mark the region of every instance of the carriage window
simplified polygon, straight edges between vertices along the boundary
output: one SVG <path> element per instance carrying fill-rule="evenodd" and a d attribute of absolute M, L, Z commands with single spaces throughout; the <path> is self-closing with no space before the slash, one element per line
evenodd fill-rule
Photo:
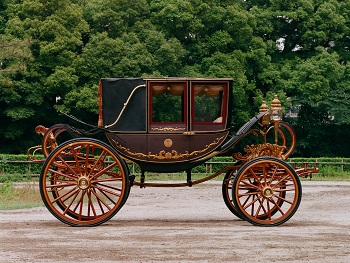
<path fill-rule="evenodd" d="M 202 85 L 196 84 L 198 85 L 194 85 L 194 121 L 199 122 L 222 123 L 223 119 L 222 107 L 222 103 L 224 87 L 223 85 Z"/>
<path fill-rule="evenodd" d="M 185 122 L 184 112 L 185 90 L 185 83 L 155 83 L 152 87 L 152 122 L 170 123 L 169 122 L 181 123 Z"/>

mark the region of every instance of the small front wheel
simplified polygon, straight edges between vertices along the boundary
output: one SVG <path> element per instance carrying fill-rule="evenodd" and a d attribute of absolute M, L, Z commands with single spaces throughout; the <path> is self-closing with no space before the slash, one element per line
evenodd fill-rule
<path fill-rule="evenodd" d="M 234 205 L 241 216 L 241 218 L 255 225 L 264 226 L 274 226 L 282 224 L 289 220 L 298 209 L 301 199 L 302 193 L 301 184 L 298 176 L 291 166 L 279 159 L 272 157 L 261 157 L 249 161 L 240 168 L 235 177 L 232 186 L 232 193 Z"/>
<path fill-rule="evenodd" d="M 63 143 L 53 150 L 47 158 L 43 166 L 39 180 L 40 190 L 41 196 L 45 205 L 52 214 L 61 221 L 72 226 L 95 226 L 104 223 L 114 216 L 124 204 L 128 196 L 130 188 L 128 171 L 124 161 L 119 156 L 112 147 L 98 140 L 87 138 L 77 138 Z"/>

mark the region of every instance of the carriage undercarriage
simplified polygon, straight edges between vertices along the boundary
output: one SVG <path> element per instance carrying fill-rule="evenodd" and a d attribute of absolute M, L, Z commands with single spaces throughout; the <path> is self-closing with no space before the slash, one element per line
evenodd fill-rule
<path fill-rule="evenodd" d="M 42 150 L 46 158 L 44 162 L 39 181 L 41 196 L 46 207 L 57 219 L 71 226 L 97 226 L 111 219 L 125 204 L 132 186 L 147 187 L 175 187 L 194 186 L 224 174 L 222 193 L 225 204 L 234 215 L 254 225 L 265 226 L 274 226 L 282 224 L 289 220 L 297 210 L 301 200 L 302 192 L 299 176 L 310 176 L 317 171 L 317 167 L 293 167 L 284 161 L 293 152 L 296 142 L 295 133 L 289 125 L 279 120 L 270 122 L 273 109 L 261 108 L 260 113 L 249 121 L 235 134 L 229 139 L 219 139 L 221 135 L 216 135 L 211 139 L 213 132 L 186 131 L 180 134 L 167 133 L 170 129 L 172 133 L 175 128 L 170 125 L 169 130 L 152 133 L 150 138 L 145 136 L 145 140 L 151 140 L 153 145 L 154 138 L 164 138 L 164 150 L 155 155 L 145 151 L 135 151 L 122 145 L 122 139 L 114 145 L 109 134 L 116 137 L 123 134 L 107 130 L 102 127 L 110 143 L 87 137 L 79 130 L 67 125 L 57 124 L 48 129 L 38 125 L 36 132 L 43 135 L 42 145 L 30 150 Z M 234 165 L 227 166 L 215 173 L 198 180 L 192 180 L 191 169 L 203 163 L 212 157 L 228 151 L 249 134 L 262 137 L 262 143 L 245 146 L 245 154 L 239 153 L 233 154 Z M 163 171 L 180 169 L 187 172 L 187 182 L 163 183 L 146 182 L 145 171 L 156 171 L 158 166 Z M 189 151 L 172 150 L 172 144 L 182 136 L 190 144 Z M 126 163 L 127 160 L 136 163 L 142 171 L 139 182 L 130 172 Z M 204 144 L 201 149 L 196 146 L 194 138 L 195 133 L 202 135 L 201 140 L 210 138 L 213 142 Z M 218 79 L 209 81 L 213 90 L 219 90 L 229 102 L 229 96 L 222 91 L 221 83 Z M 59 137 L 67 132 L 76 134 L 76 138 L 59 143 Z M 145 86 L 160 89 L 163 80 L 150 80 Z M 197 82 L 201 85 L 206 81 L 202 79 L 189 84 L 188 90 L 195 94 Z M 150 128 L 160 128 L 159 122 L 151 122 Z M 185 82 L 172 81 L 178 89 Z M 210 127 L 209 123 L 205 122 L 197 127 Z M 144 135 L 140 134 L 132 138 L 139 138 Z M 191 129 L 196 126 L 194 120 Z M 35 161 L 35 157 L 31 154 L 31 159 Z M 272 141 L 268 140 L 270 133 Z M 178 122 L 176 127 L 181 127 Z"/>

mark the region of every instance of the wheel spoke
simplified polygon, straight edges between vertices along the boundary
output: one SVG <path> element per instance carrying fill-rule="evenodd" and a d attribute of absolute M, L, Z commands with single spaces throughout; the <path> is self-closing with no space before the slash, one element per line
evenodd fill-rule
<path fill-rule="evenodd" d="M 92 192 L 99 201 L 100 202 L 109 210 L 111 210 L 111 207 L 101 198 L 99 196 L 96 192 Z M 114 201 L 113 200 L 109 199 L 109 198 L 105 193 L 101 191 L 101 193 L 107 197 L 110 201 L 113 201 L 112 204 L 114 204 Z"/>
<path fill-rule="evenodd" d="M 96 165 L 102 162 L 106 159 L 107 153 L 106 151 L 102 151 L 102 152 L 94 163 L 94 164 L 91 168 L 89 175 L 89 177 L 92 177 L 92 172 L 96 172 L 95 171 L 100 169 L 96 168 L 98 166 Z M 88 165 L 87 163 L 86 165 Z"/>
<path fill-rule="evenodd" d="M 266 167 L 264 164 L 262 172 L 263 174 L 263 180 L 265 184 L 267 181 L 267 176 Z"/>
<path fill-rule="evenodd" d="M 105 178 L 101 179 L 101 178 L 99 179 L 91 180 L 91 183 L 95 183 L 110 182 L 118 182 L 122 180 L 122 178 L 115 177 L 113 178 Z"/>
<path fill-rule="evenodd" d="M 270 204 L 270 199 L 268 198 L 264 199 L 266 200 L 266 211 L 265 208 L 262 203 L 263 209 L 265 214 L 267 214 L 268 219 L 271 220 L 272 218 Z"/>
<path fill-rule="evenodd" d="M 87 194 L 88 198 L 88 210 L 87 215 L 90 216 L 90 207 L 93 213 L 94 217 L 97 217 L 97 214 L 95 209 L 94 206 L 91 195 L 91 191 L 90 190 Z"/>
<path fill-rule="evenodd" d="M 56 175 L 51 175 L 51 177 L 53 177 L 57 175 L 61 176 L 65 178 L 68 178 L 72 180 L 76 180 L 77 177 L 71 176 L 68 174 L 66 174 L 60 171 L 52 169 L 48 169 L 48 172 L 53 173 Z"/>
<path fill-rule="evenodd" d="M 292 181 L 287 179 L 291 179 L 290 175 L 286 175 L 286 176 L 280 179 L 275 185 L 275 186 L 279 186 L 281 183 L 288 182 Z"/>
<path fill-rule="evenodd" d="M 292 201 L 290 201 L 286 199 L 276 195 L 275 197 L 278 198 L 278 199 L 283 201 L 284 202 L 288 203 L 292 205 L 294 200 Z"/>
<path fill-rule="evenodd" d="M 264 205 L 265 198 L 264 198 L 260 196 L 259 201 L 259 206 L 256 212 L 255 217 L 258 218 L 259 216 L 259 214 L 262 208 L 264 214 L 267 214 L 268 213 L 265 208 Z M 262 198 L 263 200 L 260 199 Z"/>
<path fill-rule="evenodd" d="M 256 174 L 254 170 L 253 169 L 249 169 L 250 174 L 253 175 L 253 176 L 255 180 L 255 182 L 258 182 L 256 183 L 261 184 L 261 182 L 259 178 Z"/>
<path fill-rule="evenodd" d="M 90 144 L 87 144 L 86 146 L 85 161 L 85 171 L 83 171 L 87 174 L 88 174 L 87 171 L 86 171 L 89 166 L 89 161 L 90 147 L 91 147 Z"/>
<path fill-rule="evenodd" d="M 245 207 L 246 206 L 248 201 L 252 198 L 253 201 L 254 197 L 254 194 L 249 194 L 249 196 L 248 194 L 246 199 L 242 204 L 242 206 Z M 243 198 L 243 195 L 242 196 Z"/>
<path fill-rule="evenodd" d="M 278 188 L 274 188 L 274 192 L 282 193 L 291 192 L 295 192 L 296 190 L 296 188 L 292 187 L 294 188 L 282 188 L 284 189 Z"/>
<path fill-rule="evenodd" d="M 75 194 L 75 192 L 79 192 L 80 191 L 74 188 L 73 188 L 64 194 L 60 196 L 59 196 L 51 201 L 52 205 L 53 204 L 59 200 L 63 201 L 63 202 L 65 201 Z M 63 197 L 66 197 L 64 200 Z"/>
<path fill-rule="evenodd" d="M 98 206 L 103 214 L 105 214 L 105 212 L 103 204 L 100 200 L 101 199 L 97 198 L 96 199 Z M 92 190 L 94 195 L 97 195 L 96 189 L 94 187 Z"/>
<path fill-rule="evenodd" d="M 80 191 L 76 191 L 76 192 L 70 203 L 66 206 L 68 207 L 63 211 L 63 214 L 66 214 L 68 210 L 69 210 L 73 203 L 76 199 Z"/>
<path fill-rule="evenodd" d="M 122 190 L 121 188 L 109 185 L 99 183 L 95 183 L 95 186 L 103 187 L 107 188 L 121 192 Z"/>
<path fill-rule="evenodd" d="M 59 162 L 57 160 L 54 165 L 57 167 L 62 166 L 62 164 L 69 170 L 70 170 L 70 172 L 76 176 L 79 176 L 76 173 L 76 172 L 71 165 L 67 162 L 66 162 L 62 156 L 58 156 L 59 160 L 63 163 L 61 164 L 61 162 L 59 165 L 55 165 Z"/>
<path fill-rule="evenodd" d="M 115 166 L 116 166 L 116 163 L 115 162 L 111 164 L 104 168 L 105 169 L 100 170 L 92 176 L 92 179 L 96 179 L 104 174 Z"/>
<path fill-rule="evenodd" d="M 246 210 L 247 209 L 250 207 L 254 206 L 255 202 L 257 202 L 259 198 L 258 195 L 254 194 L 252 194 L 251 197 L 252 197 L 252 201 L 244 206 L 243 208 Z M 254 196 L 257 196 L 257 198 L 254 198 Z"/>
<path fill-rule="evenodd" d="M 252 188 L 257 189 L 259 189 L 259 187 L 250 182 L 245 181 L 241 181 L 240 184 L 240 188 L 238 189 L 245 190 L 251 190 Z M 241 185 L 244 184 L 244 187 Z"/>
<path fill-rule="evenodd" d="M 243 194 L 238 194 L 238 196 L 239 198 L 247 196 L 250 197 L 258 194 L 260 192 L 256 191 L 257 192 L 248 191 L 250 192 L 241 193 Z"/>
<path fill-rule="evenodd" d="M 75 148 L 71 148 L 71 153 L 74 159 L 76 168 L 78 174 L 82 174 L 86 171 L 82 171 L 82 169 L 80 168 L 82 168 L 80 164 L 81 160 L 78 159 L 78 155 Z M 80 153 L 79 153 L 80 155 L 82 154 Z"/>
<path fill-rule="evenodd" d="M 273 203 L 275 207 L 273 207 L 278 209 L 278 211 L 282 214 L 280 215 L 284 215 L 284 211 L 282 209 L 279 205 L 279 204 L 275 202 L 275 201 L 271 199 L 272 200 L 268 199 L 271 203 Z"/>
<path fill-rule="evenodd" d="M 82 192 L 79 202 L 79 208 L 78 219 L 81 220 L 82 220 L 83 208 L 84 201 L 85 191 L 82 191 Z"/>
<path fill-rule="evenodd" d="M 104 193 L 108 193 L 115 196 L 120 197 L 120 194 L 117 193 L 109 190 L 107 189 L 105 188 L 107 187 L 100 187 L 102 186 L 106 186 L 104 185 L 95 185 L 95 188 L 99 190 L 99 191 Z M 115 189 L 117 189 L 116 187 Z"/>
<path fill-rule="evenodd" d="M 278 165 L 274 166 L 274 168 L 272 172 L 272 175 L 270 180 L 271 182 L 274 181 L 278 170 L 278 166 L 276 166 Z"/>
<path fill-rule="evenodd" d="M 52 188 L 62 188 L 70 186 L 76 186 L 76 182 L 68 183 L 66 183 L 66 182 L 69 182 L 69 181 L 63 181 L 65 180 L 61 181 L 65 183 L 63 183 L 59 182 L 61 183 L 56 184 L 52 184 L 45 186 L 45 187 L 49 189 Z"/>

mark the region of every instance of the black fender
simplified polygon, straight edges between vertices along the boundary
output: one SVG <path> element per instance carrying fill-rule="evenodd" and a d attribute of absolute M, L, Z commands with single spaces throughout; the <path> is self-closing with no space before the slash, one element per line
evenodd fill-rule
<path fill-rule="evenodd" d="M 235 144 L 247 134 L 254 124 L 258 122 L 264 115 L 268 113 L 268 111 L 260 113 L 252 118 L 241 127 L 231 138 L 222 145 L 219 151 L 221 152 L 219 153 L 223 153 L 227 151 L 232 148 Z"/>

